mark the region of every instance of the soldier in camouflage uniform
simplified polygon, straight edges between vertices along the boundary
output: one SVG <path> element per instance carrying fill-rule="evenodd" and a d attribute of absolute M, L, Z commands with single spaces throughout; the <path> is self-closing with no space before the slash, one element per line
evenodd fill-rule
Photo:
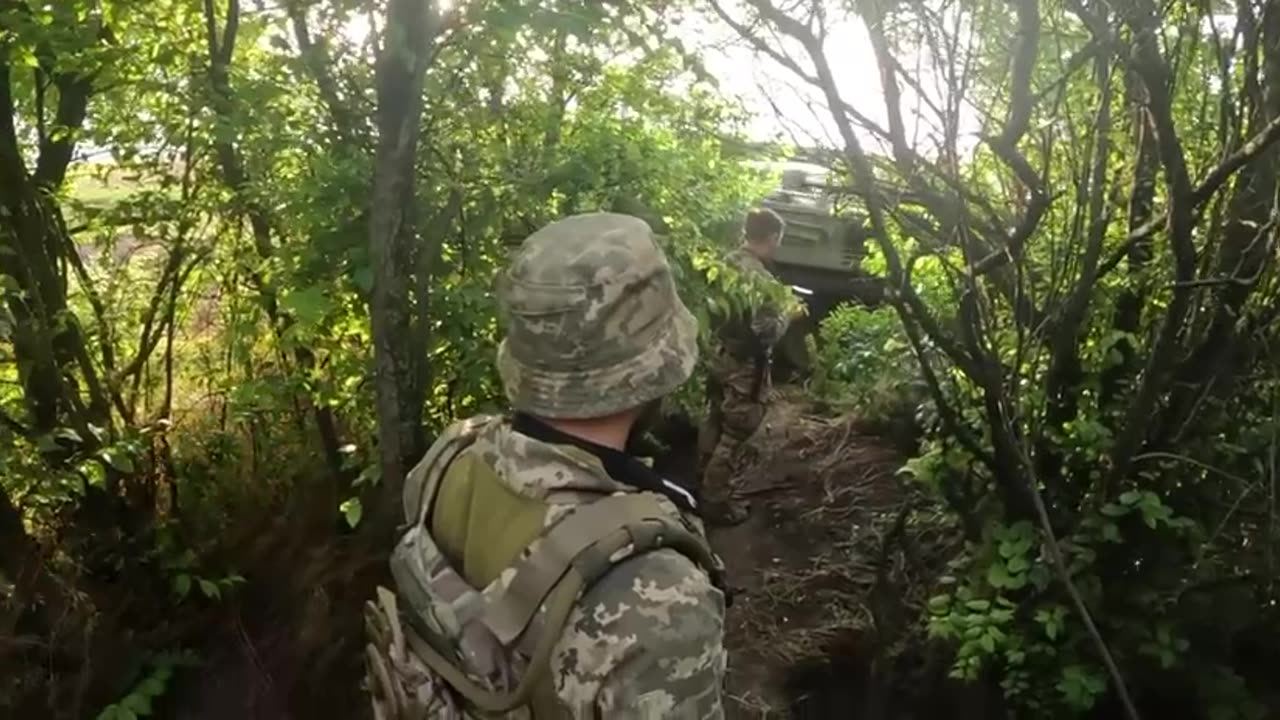
<path fill-rule="evenodd" d="M 498 367 L 514 412 L 511 416 L 471 418 L 446 430 L 408 477 L 403 496 L 408 530 L 391 558 L 396 591 L 383 590 L 367 607 L 369 683 L 378 718 L 722 718 L 724 605 L 719 561 L 708 548 L 694 498 L 624 450 L 648 410 L 689 378 L 696 361 L 696 323 L 677 295 L 669 266 L 646 223 L 632 216 L 597 212 L 557 221 L 529 237 L 500 281 L 499 296 L 508 334 L 499 350 Z"/>
<path fill-rule="evenodd" d="M 709 361 L 708 394 L 709 410 L 701 442 L 704 460 L 702 482 L 707 519 L 715 524 L 732 525 L 747 519 L 748 507 L 745 501 L 735 495 L 733 460 L 741 446 L 759 427 L 765 415 L 770 388 L 769 362 L 773 348 L 786 333 L 791 317 L 774 302 L 766 301 L 747 317 L 734 317 L 720 324 L 715 354 Z M 781 242 L 785 227 L 783 219 L 768 208 L 751 210 L 743 224 L 742 245 L 726 256 L 725 263 L 758 281 L 778 283 L 765 265 L 773 256 Z"/>

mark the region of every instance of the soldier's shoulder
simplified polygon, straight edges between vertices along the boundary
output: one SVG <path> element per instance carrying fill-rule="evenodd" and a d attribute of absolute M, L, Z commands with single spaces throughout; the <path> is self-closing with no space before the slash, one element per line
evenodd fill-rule
<path fill-rule="evenodd" d="M 434 494 L 433 476 L 437 475 L 459 452 L 473 445 L 482 434 L 503 422 L 503 417 L 488 415 L 479 415 L 453 422 L 440 433 L 417 464 L 408 471 L 402 493 L 402 501 L 407 521 L 413 521 L 420 509 L 421 503 Z"/>
<path fill-rule="evenodd" d="M 674 549 L 664 548 L 640 554 L 622 561 L 597 581 L 583 596 L 583 606 L 604 606 L 613 603 L 632 605 L 638 609 L 637 617 L 645 615 L 645 622 L 651 624 L 650 611 L 661 613 L 666 609 L 687 607 L 708 611 L 709 616 L 723 614 L 723 595 L 713 585 L 707 572 L 692 559 Z"/>
<path fill-rule="evenodd" d="M 478 441 L 491 435 L 507 422 L 504 417 L 493 415 L 477 415 L 451 423 L 438 435 L 418 466 L 428 466 L 441 461 L 447 462 L 458 451 L 476 446 Z M 420 468 L 414 467 L 415 473 Z"/>
<path fill-rule="evenodd" d="M 744 247 L 738 246 L 725 254 L 723 258 L 726 263 L 739 266 L 745 264 L 749 264 L 753 257 Z"/>
<path fill-rule="evenodd" d="M 761 260 L 745 248 L 740 247 L 725 256 L 725 262 L 735 267 L 740 271 L 752 273 L 759 275 L 771 276 L 771 274 Z"/>
<path fill-rule="evenodd" d="M 442 438 L 464 436 L 475 436 L 487 429 L 506 422 L 506 418 L 500 415 L 486 414 L 481 414 L 454 421 L 449 424 L 439 437 Z"/>
<path fill-rule="evenodd" d="M 614 567 L 585 593 L 563 633 L 553 661 L 559 695 L 572 707 L 584 708 L 590 705 L 615 709 L 637 704 L 657 710 L 701 698 L 712 704 L 718 703 L 718 684 L 724 671 L 724 595 L 712 584 L 706 572 L 685 555 L 671 549 L 660 549 L 629 558 Z"/>

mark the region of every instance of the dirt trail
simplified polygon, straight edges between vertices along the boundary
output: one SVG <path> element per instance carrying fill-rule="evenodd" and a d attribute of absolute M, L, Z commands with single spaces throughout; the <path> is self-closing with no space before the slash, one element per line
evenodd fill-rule
<path fill-rule="evenodd" d="M 933 717 L 929 711 L 902 700 L 900 691 L 923 673 L 937 677 L 942 663 L 930 658 L 916 618 L 931 586 L 959 545 L 936 506 L 896 473 L 905 459 L 889 440 L 873 435 L 853 419 L 812 416 L 801 403 L 783 401 L 776 403 L 739 463 L 743 490 L 752 500 L 751 519 L 739 526 L 713 532 L 712 540 L 728 567 L 730 585 L 737 589 L 729 615 L 726 641 L 730 656 L 727 716 L 743 718 L 788 717 L 820 718 Z"/>

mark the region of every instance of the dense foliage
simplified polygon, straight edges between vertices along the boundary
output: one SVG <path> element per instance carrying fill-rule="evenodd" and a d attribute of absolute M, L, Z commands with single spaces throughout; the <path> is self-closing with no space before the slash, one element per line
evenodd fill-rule
<path fill-rule="evenodd" d="M 1242 718 L 1264 717 L 1271 683 L 1256 662 L 1273 663 L 1277 630 L 1274 435 L 1277 180 L 1280 127 L 1280 4 L 1271 1 L 1198 4 L 1040 2 L 796 3 L 712 2 L 714 14 L 760 53 L 791 72 L 838 132 L 849 191 L 863 202 L 901 329 L 886 337 L 881 314 L 833 318 L 827 330 L 849 340 L 829 360 L 875 368 L 863 341 L 884 349 L 911 346 L 929 394 L 925 415 L 935 418 L 922 453 L 905 470 L 946 498 L 965 530 L 969 548 L 930 605 L 929 631 L 956 648 L 953 677 L 996 684 L 1019 717 L 1057 717 L 1099 712 Z M 832 64 L 835 31 L 851 23 L 864 30 L 880 73 L 884 101 L 875 108 L 845 94 L 844 69 Z M 893 375 L 854 378 L 865 393 Z"/>
<path fill-rule="evenodd" d="M 269 581 L 270 613 L 305 616 L 318 593 L 355 602 L 368 585 L 338 590 L 353 568 L 382 566 L 375 552 L 289 554 L 302 545 L 330 546 L 350 527 L 372 526 L 370 544 L 395 521 L 369 522 L 373 508 L 392 507 L 398 493 L 375 449 L 376 383 L 370 309 L 379 270 L 370 230 L 385 186 L 379 137 L 394 121 L 382 82 L 412 82 L 379 65 L 382 48 L 414 40 L 380 32 L 397 6 L 342 2 L 120 2 L 0 3 L 0 292 L 0 500 L 1 708 L 25 717 L 143 714 L 172 673 L 165 654 L 204 643 L 192 624 L 215 617 L 218 602 Z M 421 94 L 425 100 L 411 171 L 418 190 L 390 204 L 393 214 L 416 221 L 399 306 L 412 332 L 397 334 L 416 363 L 397 381 L 396 395 L 423 426 L 401 452 L 411 458 L 429 433 L 450 417 L 497 407 L 493 278 L 510 244 L 557 215 L 594 209 L 637 211 L 663 229 L 691 290 L 707 292 L 714 247 L 702 231 L 732 218 L 760 186 L 723 144 L 739 115 L 716 95 L 693 58 L 671 43 L 656 9 L 621 4 L 471 3 L 433 17 Z M 344 660 L 327 651 L 316 663 L 359 663 L 359 633 L 347 626 Z M 346 700 L 359 689 L 353 672 L 336 692 Z M 274 571 L 293 562 L 303 563 L 287 581 Z M 325 707 L 326 693 L 311 693 L 311 707 Z"/>
<path fill-rule="evenodd" d="M 511 245 L 551 218 L 605 208 L 641 214 L 662 233 L 687 301 L 703 323 L 765 296 L 718 262 L 724 225 L 761 194 L 765 180 L 743 167 L 742 111 L 721 94 L 672 24 L 691 5 L 797 79 L 838 132 L 842 191 L 866 218 L 875 249 L 863 268 L 885 278 L 890 301 L 881 309 L 841 308 L 823 322 L 810 390 L 829 403 L 873 414 L 907 411 L 924 426 L 923 448 L 903 471 L 946 501 L 968 543 L 920 621 L 948 650 L 953 677 L 992 689 L 1020 717 L 1072 717 L 1104 712 L 1255 719 L 1280 706 L 1270 686 L 1280 634 L 1276 524 L 1276 231 L 1280 126 L 1280 2 L 1129 4 L 969 0 L 921 3 L 500 0 L 244 0 L 0 0 L 0 715 L 59 718 L 148 716 L 185 693 L 216 713 L 217 640 L 262 654 L 296 715 L 358 713 L 359 604 L 381 571 L 401 473 L 448 418 L 502 407 L 492 358 L 499 328 L 492 283 Z M 880 71 L 884 108 L 841 94 L 841 73 L 826 56 L 830 27 L 865 25 Z M 700 408 L 697 382 L 675 400 L 688 411 Z"/>

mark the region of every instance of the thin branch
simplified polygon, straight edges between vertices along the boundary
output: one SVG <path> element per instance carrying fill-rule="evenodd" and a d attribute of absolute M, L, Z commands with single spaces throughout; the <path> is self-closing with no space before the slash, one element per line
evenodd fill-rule
<path fill-rule="evenodd" d="M 1280 117 L 1277 117 L 1214 168 L 1195 189 L 1192 195 L 1192 201 L 1197 207 L 1205 203 L 1233 174 L 1258 157 L 1280 139 Z"/>
<path fill-rule="evenodd" d="M 1061 76 L 1036 92 L 1032 101 L 1033 106 L 1036 106 L 1049 97 L 1064 88 L 1074 76 L 1078 72 L 1088 64 L 1100 50 L 1100 43 L 1096 40 L 1092 40 L 1083 47 L 1075 52 L 1068 60 Z"/>
<path fill-rule="evenodd" d="M 52 189 L 59 187 L 65 179 L 67 168 L 73 156 L 77 134 L 86 120 L 89 101 L 93 91 L 94 76 L 75 73 L 57 73 L 52 80 L 58 91 L 58 100 L 54 121 L 54 129 L 46 137 L 40 148 L 36 169 L 33 178 L 38 188 Z"/>
<path fill-rule="evenodd" d="M 1116 691 L 1129 719 L 1140 720 L 1140 716 L 1133 701 L 1123 676 L 1071 575 L 1038 485 L 1038 481 L 1029 458 L 1023 453 L 1022 463 L 1040 527 L 1046 538 L 1046 547 L 1059 578 L 1063 582 L 1074 607 L 1081 619 L 1111 678 L 1116 685 Z"/>
<path fill-rule="evenodd" d="M 974 275 L 981 275 L 1021 256 L 1024 247 L 1037 228 L 1051 202 L 1044 189 L 1044 182 L 1017 147 L 1028 130 L 1034 102 L 1031 87 L 1031 81 L 1039 49 L 1040 14 L 1037 0 L 1020 0 L 1017 5 L 1018 33 L 1012 66 L 1010 109 L 1000 135 L 986 140 L 988 145 L 1013 171 L 1030 196 L 1025 214 L 1007 238 L 1006 246 L 974 264 Z"/>
<path fill-rule="evenodd" d="M 1174 257 L 1174 280 L 1181 283 L 1189 282 L 1195 276 L 1196 254 L 1192 239 L 1194 220 L 1193 196 L 1184 153 L 1173 119 L 1172 102 L 1168 88 L 1168 70 L 1155 39 L 1160 20 L 1148 3 L 1144 17 L 1132 21 L 1135 45 L 1133 63 L 1134 71 L 1141 77 L 1149 98 L 1149 116 L 1156 132 L 1158 149 L 1172 201 L 1167 213 L 1169 237 Z M 1116 487 L 1119 480 L 1128 474 L 1133 457 L 1141 445 L 1167 371 L 1177 357 L 1178 335 L 1192 296 L 1192 288 L 1175 287 L 1162 324 L 1152 347 L 1137 391 L 1134 395 L 1112 454 L 1112 464 L 1105 486 Z"/>
<path fill-rule="evenodd" d="M 1198 216 L 1206 202 L 1239 170 L 1257 158 L 1280 140 L 1280 116 L 1270 123 L 1208 173 L 1189 195 Z M 1134 246 L 1151 237 L 1162 227 L 1168 224 L 1169 215 L 1167 210 L 1131 232 L 1100 266 L 1099 275 L 1106 275 L 1120 264 Z"/>
<path fill-rule="evenodd" d="M 1017 4 L 1018 35 L 1012 69 L 1010 110 L 1000 138 L 1001 144 L 1011 147 L 1015 146 L 1025 134 L 1029 126 L 1033 105 L 1031 81 L 1038 53 L 1040 32 L 1040 16 L 1038 0 L 1020 0 Z"/>
<path fill-rule="evenodd" d="M 349 140 L 367 140 L 367 133 L 361 132 L 364 128 L 349 107 L 343 103 L 333 72 L 334 62 L 322 38 L 318 43 L 313 39 L 307 19 L 306 8 L 299 0 L 291 0 L 286 7 L 299 49 L 299 58 L 315 83 L 335 128 L 342 137 Z"/>
<path fill-rule="evenodd" d="M 885 31 L 886 14 L 879 0 L 872 0 L 865 4 L 866 25 L 879 70 L 884 104 L 889 123 L 890 138 L 894 156 L 903 174 L 909 174 L 911 170 L 911 155 L 906 137 L 901 108 L 901 92 L 897 82 L 896 74 L 897 62 L 893 57 Z"/>
<path fill-rule="evenodd" d="M 120 382 L 139 373 L 147 362 L 163 334 L 162 330 L 153 332 L 156 317 L 164 305 L 163 299 L 169 291 L 169 286 L 176 282 L 175 276 L 185 255 L 180 246 L 170 250 L 169 257 L 153 290 L 151 298 L 144 315 L 138 350 L 128 364 L 119 370 L 114 379 L 115 382 Z"/>

